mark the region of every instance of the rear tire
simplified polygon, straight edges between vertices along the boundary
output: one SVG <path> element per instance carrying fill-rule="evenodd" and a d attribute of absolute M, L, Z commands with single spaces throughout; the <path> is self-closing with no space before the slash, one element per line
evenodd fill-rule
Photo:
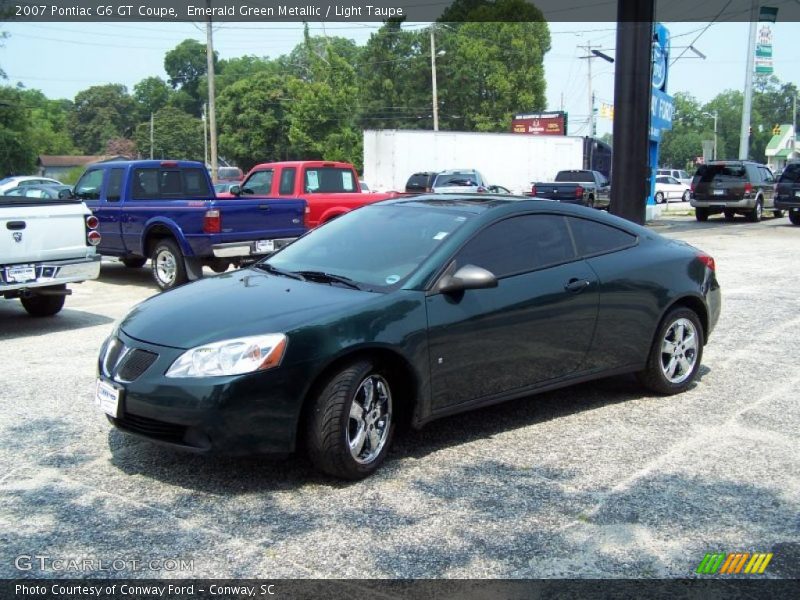
<path fill-rule="evenodd" d="M 665 199 L 664 196 L 662 192 L 657 192 L 654 197 L 655 201 L 656 204 L 660 204 L 664 203 Z"/>
<path fill-rule="evenodd" d="M 136 269 L 143 267 L 147 260 L 145 257 L 131 257 L 129 258 L 125 258 L 121 259 L 122 263 L 128 268 Z"/>
<path fill-rule="evenodd" d="M 306 424 L 307 451 L 310 459 L 316 468 L 325 473 L 342 479 L 357 480 L 366 477 L 376 471 L 385 458 L 393 438 L 395 423 L 390 385 L 385 373 L 369 360 L 360 360 L 344 367 L 329 380 L 314 399 Z"/>
<path fill-rule="evenodd" d="M 753 210 L 747 213 L 747 220 L 750 222 L 758 222 L 762 220 L 763 212 L 763 204 L 761 199 L 758 199 L 755 206 Z"/>
<path fill-rule="evenodd" d="M 704 222 L 708 220 L 709 214 L 708 209 L 703 207 L 696 207 L 695 210 L 695 214 L 696 220 L 700 222 Z"/>
<path fill-rule="evenodd" d="M 46 317 L 55 315 L 63 308 L 65 301 L 65 295 L 34 295 L 20 298 L 22 305 L 31 317 Z M 43 289 L 66 290 L 66 285 L 61 285 Z"/>
<path fill-rule="evenodd" d="M 789 212 L 789 218 L 790 222 L 794 225 L 800 225 L 800 211 L 795 211 L 793 210 Z"/>
<path fill-rule="evenodd" d="M 167 290 L 180 286 L 188 281 L 183 254 L 175 241 L 169 238 L 165 238 L 158 241 L 155 245 L 151 255 L 151 263 L 153 278 L 157 286 L 162 290 Z"/>
<path fill-rule="evenodd" d="M 704 342 L 702 326 L 696 313 L 689 308 L 679 307 L 670 311 L 662 321 L 653 340 L 645 369 L 637 373 L 638 380 L 646 388 L 660 395 L 673 395 L 684 391 L 690 387 L 696 379 L 702 359 Z"/>
<path fill-rule="evenodd" d="M 685 190 L 682 196 L 682 202 L 689 202 L 690 200 L 691 194 L 689 190 Z"/>

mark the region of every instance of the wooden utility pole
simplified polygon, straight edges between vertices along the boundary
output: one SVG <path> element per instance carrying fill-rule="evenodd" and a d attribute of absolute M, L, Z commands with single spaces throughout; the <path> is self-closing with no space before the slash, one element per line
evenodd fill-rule
<path fill-rule="evenodd" d="M 208 94 L 208 118 L 210 138 L 210 150 L 211 174 L 212 180 L 215 184 L 218 179 L 217 133 L 216 123 L 215 106 L 214 59 L 214 55 L 212 33 L 212 23 L 210 15 L 207 21 L 207 72 Z M 207 0 L 207 5 L 210 10 L 211 0 Z"/>

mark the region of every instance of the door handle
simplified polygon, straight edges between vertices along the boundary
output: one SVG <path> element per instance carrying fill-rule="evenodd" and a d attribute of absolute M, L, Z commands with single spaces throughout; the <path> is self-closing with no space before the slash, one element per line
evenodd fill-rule
<path fill-rule="evenodd" d="M 8 229 L 13 231 L 22 230 L 26 228 L 26 222 L 22 221 L 8 221 L 6 227 Z"/>
<path fill-rule="evenodd" d="M 579 292 L 585 289 L 590 285 L 590 281 L 586 280 L 581 280 L 574 278 L 565 283 L 564 290 L 571 292 Z"/>
<path fill-rule="evenodd" d="M 271 206 L 269 205 L 259 205 L 258 208 L 259 210 L 263 210 L 267 211 L 271 210 Z"/>

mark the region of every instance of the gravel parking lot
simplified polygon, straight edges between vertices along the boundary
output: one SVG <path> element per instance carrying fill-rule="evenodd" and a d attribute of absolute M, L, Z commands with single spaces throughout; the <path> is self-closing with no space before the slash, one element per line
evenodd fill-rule
<path fill-rule="evenodd" d="M 343 578 L 546 578 L 559 577 L 624 578 L 690 577 L 706 552 L 774 552 L 766 577 L 800 577 L 800 413 L 797 402 L 800 392 L 800 277 L 800 230 L 783 218 L 752 224 L 739 217 L 731 225 L 716 217 L 702 224 L 687 216 L 667 216 L 650 225 L 663 234 L 688 241 L 716 257 L 724 311 L 706 349 L 701 379 L 691 391 L 669 399 L 646 395 L 629 376 L 603 380 L 442 420 L 400 437 L 382 470 L 364 482 L 345 484 L 319 476 L 302 456 L 283 460 L 210 458 L 174 452 L 115 432 L 93 404 L 96 352 L 117 318 L 155 292 L 148 270 L 129 270 L 115 262 L 104 263 L 100 280 L 76 286 L 61 315 L 45 320 L 29 319 L 17 301 L 0 301 L 0 360 L 4 375 L 0 395 L 0 577 L 48 576 Z M 127 566 L 100 572 L 20 566 L 18 556 L 45 555 L 53 559 L 87 559 Z M 147 569 L 134 569 L 132 561 L 147 563 Z"/>

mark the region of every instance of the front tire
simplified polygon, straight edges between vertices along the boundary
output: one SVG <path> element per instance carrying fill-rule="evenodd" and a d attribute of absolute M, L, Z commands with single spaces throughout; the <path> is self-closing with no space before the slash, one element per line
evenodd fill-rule
<path fill-rule="evenodd" d="M 709 214 L 708 209 L 703 207 L 696 207 L 695 210 L 695 214 L 696 220 L 700 222 L 704 222 L 708 220 Z"/>
<path fill-rule="evenodd" d="M 762 220 L 763 214 L 763 207 L 762 200 L 758 199 L 755 206 L 753 210 L 747 213 L 747 220 L 750 222 L 758 222 Z"/>
<path fill-rule="evenodd" d="M 682 196 L 682 202 L 689 202 L 690 200 L 691 194 L 689 190 L 685 190 Z"/>
<path fill-rule="evenodd" d="M 704 343 L 702 326 L 696 313 L 690 309 L 679 307 L 669 312 L 662 321 L 654 338 L 645 368 L 636 375 L 642 385 L 655 393 L 663 395 L 671 395 L 683 392 L 691 386 L 696 378 L 701 363 Z"/>
<path fill-rule="evenodd" d="M 162 239 L 156 243 L 151 255 L 151 262 L 153 278 L 157 286 L 162 290 L 168 290 L 186 283 L 188 280 L 183 254 L 175 241 L 171 239 Z"/>
<path fill-rule="evenodd" d="M 47 317 L 55 315 L 63 308 L 66 295 L 34 295 L 20 298 L 22 305 L 31 317 Z M 62 290 L 66 290 L 66 285 L 53 286 L 45 289 Z"/>
<path fill-rule="evenodd" d="M 393 438 L 395 423 L 392 395 L 388 379 L 384 372 L 369 360 L 361 360 L 345 367 L 334 375 L 321 390 L 314 400 L 306 425 L 307 452 L 316 469 L 341 479 L 356 480 L 366 477 L 376 471 L 385 458 Z"/>
<path fill-rule="evenodd" d="M 657 204 L 661 204 L 665 202 L 664 196 L 662 192 L 657 192 L 655 195 L 655 203 Z"/>

